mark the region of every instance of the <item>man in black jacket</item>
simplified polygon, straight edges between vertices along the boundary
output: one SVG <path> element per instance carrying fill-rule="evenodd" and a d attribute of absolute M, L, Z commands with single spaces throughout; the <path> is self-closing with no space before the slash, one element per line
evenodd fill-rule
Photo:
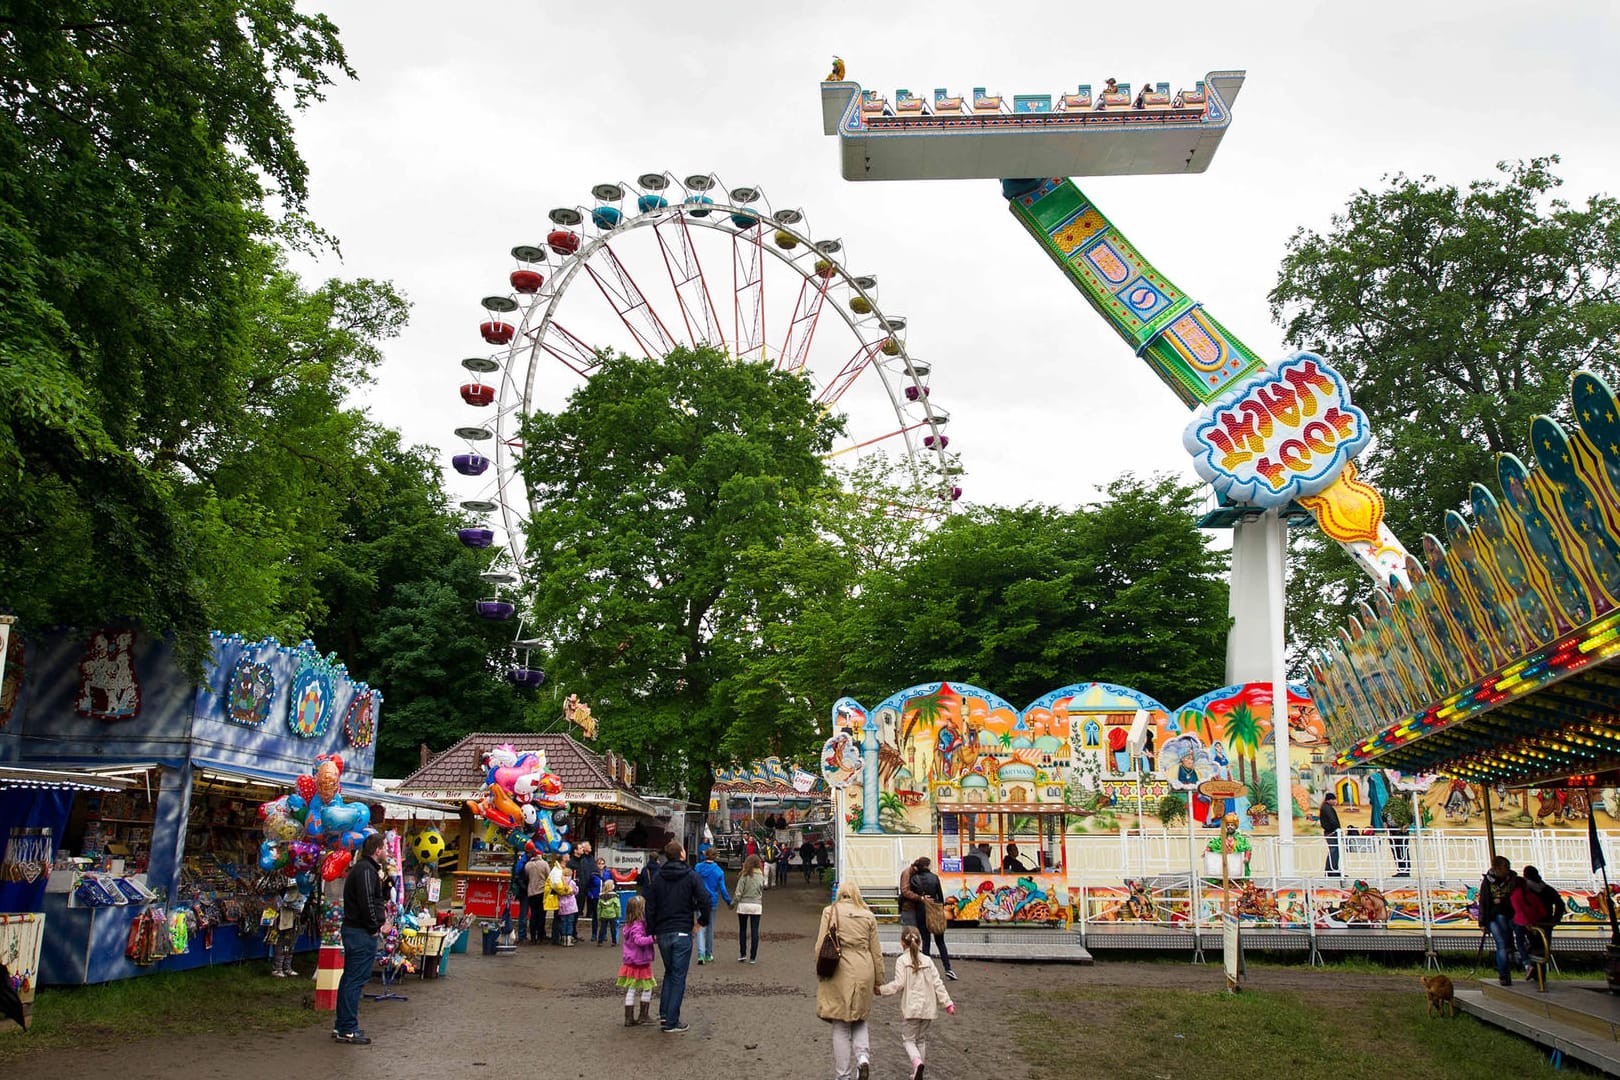
<path fill-rule="evenodd" d="M 343 917 L 341 934 L 344 951 L 344 968 L 337 994 L 334 1040 L 341 1042 L 362 1045 L 372 1042 L 358 1026 L 358 1011 L 362 990 L 371 975 L 378 949 L 378 936 L 386 916 L 387 889 L 379 860 L 384 838 L 379 834 L 373 833 L 364 839 L 360 857 L 355 860 L 348 873 L 343 889 Z"/>
<path fill-rule="evenodd" d="M 1340 863 L 1340 823 L 1336 809 L 1336 795 L 1330 791 L 1324 797 L 1319 810 L 1319 823 L 1324 834 L 1328 851 L 1325 866 L 1325 873 L 1329 876 L 1341 876 Z"/>
<path fill-rule="evenodd" d="M 666 860 L 657 871 L 649 875 L 645 898 L 645 919 L 648 930 L 656 939 L 664 967 L 665 977 L 660 988 L 660 1011 L 662 1030 L 666 1033 L 684 1033 L 690 1028 L 679 1017 L 693 947 L 692 930 L 694 922 L 707 927 L 713 901 L 701 880 L 685 862 L 686 853 L 680 842 L 671 840 L 665 849 Z"/>

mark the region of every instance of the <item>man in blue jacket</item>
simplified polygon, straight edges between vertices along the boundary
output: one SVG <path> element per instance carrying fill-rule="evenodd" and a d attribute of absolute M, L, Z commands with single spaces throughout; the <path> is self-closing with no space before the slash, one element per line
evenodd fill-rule
<path fill-rule="evenodd" d="M 706 853 L 703 861 L 693 869 L 702 882 L 709 897 L 708 921 L 699 931 L 697 944 L 698 964 L 713 963 L 714 915 L 722 898 L 728 905 L 732 905 L 732 898 L 726 886 L 724 870 L 716 860 L 715 850 L 711 847 Z"/>
<path fill-rule="evenodd" d="M 679 1018 L 692 951 L 692 928 L 695 919 L 700 926 L 708 925 L 712 902 L 701 880 L 685 862 L 686 851 L 678 841 L 672 840 L 665 847 L 666 861 L 648 875 L 645 917 L 647 926 L 657 942 L 663 962 L 665 977 L 660 988 L 660 1011 L 662 1030 L 666 1033 L 685 1033 L 690 1027 Z"/>

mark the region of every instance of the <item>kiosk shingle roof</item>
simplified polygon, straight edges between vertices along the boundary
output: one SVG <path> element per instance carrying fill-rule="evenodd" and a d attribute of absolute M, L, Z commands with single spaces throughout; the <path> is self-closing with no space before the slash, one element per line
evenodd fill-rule
<path fill-rule="evenodd" d="M 405 778 L 396 790 L 406 794 L 412 791 L 475 791 L 482 786 L 484 773 L 480 763 L 484 753 L 496 746 L 509 743 L 520 753 L 531 751 L 544 752 L 548 770 L 559 778 L 565 791 L 596 791 L 629 790 L 613 781 L 601 756 L 581 745 L 566 734 L 537 734 L 532 732 L 498 733 L 474 732 L 434 757 L 424 766 Z"/>

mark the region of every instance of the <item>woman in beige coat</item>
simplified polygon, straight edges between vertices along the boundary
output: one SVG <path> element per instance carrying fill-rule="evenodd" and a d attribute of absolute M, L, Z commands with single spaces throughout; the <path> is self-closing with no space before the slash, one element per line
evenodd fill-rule
<path fill-rule="evenodd" d="M 840 883 L 834 903 L 823 910 L 815 942 L 817 954 L 836 917 L 838 941 L 843 952 L 834 976 L 819 980 L 817 991 L 817 1016 L 833 1025 L 833 1054 L 838 1080 L 868 1080 L 870 1051 L 867 1020 L 876 990 L 886 974 L 878 940 L 876 921 L 852 880 Z"/>

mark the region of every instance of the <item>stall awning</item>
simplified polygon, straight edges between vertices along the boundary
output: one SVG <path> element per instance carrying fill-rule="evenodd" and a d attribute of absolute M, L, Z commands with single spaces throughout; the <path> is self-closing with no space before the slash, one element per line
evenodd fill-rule
<path fill-rule="evenodd" d="M 133 781 L 83 771 L 67 769 L 39 769 L 8 766 L 0 766 L 0 790 L 15 789 L 60 790 L 107 792 L 123 790 L 133 786 Z"/>

